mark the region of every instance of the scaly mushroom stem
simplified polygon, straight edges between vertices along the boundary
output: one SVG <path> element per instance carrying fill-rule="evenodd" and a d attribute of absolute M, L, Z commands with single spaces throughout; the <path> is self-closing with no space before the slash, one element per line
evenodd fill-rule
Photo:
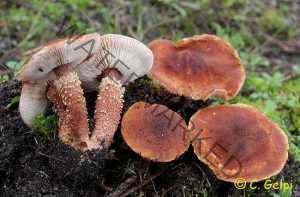
<path fill-rule="evenodd" d="M 104 78 L 103 78 L 100 84 L 98 97 L 96 102 L 95 117 L 95 128 L 92 134 L 91 138 L 89 142 L 89 149 L 106 149 L 111 145 L 115 131 L 117 130 L 121 117 L 121 111 L 123 107 L 123 101 L 124 89 L 121 84 L 120 84 L 114 80 L 112 75 L 110 75 Z"/>
<path fill-rule="evenodd" d="M 55 80 L 53 82 L 53 87 L 51 87 L 48 93 L 48 97 L 54 104 L 54 109 L 59 117 L 59 137 L 63 142 L 81 150 L 85 150 L 87 147 L 87 142 L 89 138 L 89 131 L 87 119 L 87 113 L 86 104 L 81 85 L 79 78 L 75 72 L 66 71 L 68 72 L 65 72 Z M 56 91 L 53 94 L 53 89 Z"/>
<path fill-rule="evenodd" d="M 58 135 L 60 140 L 65 143 L 68 144 L 72 144 L 73 138 L 70 126 L 68 125 L 69 119 L 68 117 L 67 119 L 67 114 L 65 110 L 65 108 L 63 104 L 59 94 L 56 88 L 52 85 L 50 85 L 47 92 L 47 96 L 49 100 L 53 103 L 53 109 L 55 113 L 59 116 L 59 120 L 58 125 L 59 130 Z"/>

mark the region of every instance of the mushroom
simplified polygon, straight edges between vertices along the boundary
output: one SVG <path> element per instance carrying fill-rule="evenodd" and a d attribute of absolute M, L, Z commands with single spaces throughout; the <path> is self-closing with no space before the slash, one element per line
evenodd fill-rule
<path fill-rule="evenodd" d="M 200 110 L 190 118 L 189 128 L 193 130 L 191 137 L 195 153 L 200 160 L 208 165 L 213 171 L 219 179 L 232 182 L 241 179 L 248 182 L 253 182 L 263 180 L 277 174 L 283 169 L 288 157 L 288 142 L 287 137 L 283 131 L 279 127 L 279 126 L 271 121 L 254 107 L 242 104 L 235 104 L 233 105 L 223 105 L 210 107 Z"/>
<path fill-rule="evenodd" d="M 82 83 L 87 85 L 86 89 L 95 90 L 99 89 L 99 94 L 96 102 L 95 117 L 95 128 L 91 136 L 89 143 L 89 149 L 93 149 L 100 148 L 98 149 L 108 148 L 110 145 L 121 118 L 121 114 L 123 103 L 124 88 L 122 86 L 148 73 L 152 66 L 153 60 L 153 55 L 150 49 L 142 43 L 135 39 L 126 36 L 113 34 L 102 35 L 100 46 L 95 55 L 78 67 L 78 74 Z M 98 84 L 98 79 L 100 74 L 102 78 L 99 86 Z"/>
<path fill-rule="evenodd" d="M 66 46 L 67 40 L 60 40 L 53 42 L 33 55 L 30 59 L 23 67 L 21 71 L 18 75 L 18 79 L 35 81 L 39 80 L 49 85 L 47 96 L 53 104 L 54 111 L 59 115 L 59 136 L 62 141 L 80 150 L 109 148 L 114 134 L 117 129 L 123 104 L 123 99 L 124 89 L 122 85 L 134 80 L 138 77 L 146 74 L 151 68 L 153 60 L 153 56 L 151 50 L 137 40 L 125 36 L 109 34 L 101 37 L 97 34 L 93 34 L 92 41 L 86 39 L 92 36 L 85 36 L 79 38 L 81 42 L 86 41 L 80 45 L 76 39 Z M 99 88 L 99 94 L 96 102 L 95 119 L 95 128 L 90 137 L 87 116 L 86 103 L 81 85 L 88 90 L 95 90 Z M 45 95 L 46 87 L 37 93 L 42 96 L 43 102 L 39 102 L 40 106 L 44 106 L 39 111 L 35 109 L 29 119 L 26 113 L 26 106 L 32 106 L 32 101 L 27 94 L 22 95 L 25 99 L 21 100 L 20 108 L 22 119 L 27 120 L 28 126 L 32 121 L 33 117 L 44 111 L 47 101 Z M 43 72 L 41 76 L 32 77 L 35 72 L 40 71 L 40 67 Z M 91 48 L 88 50 L 84 47 L 90 42 Z M 83 49 L 80 54 L 72 49 L 79 49 Z M 52 58 L 49 65 L 47 65 L 47 58 Z M 98 80 L 100 76 L 102 79 L 100 85 Z"/>
<path fill-rule="evenodd" d="M 49 42 L 34 53 L 25 63 L 17 74 L 16 76 L 18 80 L 22 81 L 23 84 L 19 108 L 20 114 L 24 122 L 30 127 L 32 126 L 32 121 L 36 116 L 44 113 L 48 102 L 46 96 L 47 82 L 55 78 L 54 69 L 66 65 L 75 69 L 76 66 L 97 51 L 95 46 L 98 46 L 100 36 L 95 33 L 89 34 L 68 38 L 54 40 Z"/>
<path fill-rule="evenodd" d="M 190 144 L 190 140 L 186 132 L 187 127 L 185 122 L 180 115 L 163 105 L 144 103 L 146 102 L 137 102 L 129 108 L 122 118 L 121 131 L 123 138 L 129 147 L 135 152 L 147 159 L 160 162 L 166 162 L 174 160 L 184 153 L 188 148 Z"/>
<path fill-rule="evenodd" d="M 157 81 L 167 90 L 173 93 L 189 97 L 196 100 L 200 99 L 205 100 L 212 96 L 217 96 L 226 99 L 232 98 L 240 91 L 245 79 L 245 70 L 235 49 L 227 42 L 216 36 L 204 34 L 205 35 L 197 35 L 189 38 L 185 38 L 174 44 L 171 40 L 160 39 L 152 41 L 149 46 L 154 55 L 154 64 L 149 74 L 149 77 Z"/>
<path fill-rule="evenodd" d="M 146 46 L 144 44 L 133 38 L 121 35 L 115 34 L 108 34 L 101 36 L 101 41 L 96 53 L 90 58 L 79 66 L 77 71 L 85 89 L 92 91 L 98 90 L 99 84 L 99 79 L 98 81 L 100 75 L 105 76 L 109 75 L 110 71 L 114 72 L 114 79 L 117 83 L 125 85 L 130 82 L 134 81 L 135 79 L 148 73 L 149 73 L 153 63 L 153 55 L 151 50 Z"/>

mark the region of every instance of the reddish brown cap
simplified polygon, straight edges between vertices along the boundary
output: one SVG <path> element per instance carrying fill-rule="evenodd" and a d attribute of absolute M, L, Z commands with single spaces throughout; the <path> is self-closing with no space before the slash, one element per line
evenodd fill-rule
<path fill-rule="evenodd" d="M 227 42 L 216 36 L 204 34 L 199 36 L 199 35 L 188 38 L 186 38 L 175 44 L 168 40 L 160 39 L 152 41 L 149 46 L 154 55 L 154 64 L 150 72 L 149 76 L 158 82 L 169 91 L 173 93 L 190 97 L 197 100 L 200 99 L 205 100 L 212 96 L 217 96 L 226 99 L 232 98 L 240 91 L 245 79 L 245 70 L 235 49 Z"/>
<path fill-rule="evenodd" d="M 132 150 L 147 159 L 162 162 L 172 161 L 184 153 L 188 148 L 190 144 L 190 140 L 186 134 L 187 127 L 185 121 L 175 112 L 162 105 L 145 103 L 143 102 L 137 102 L 129 108 L 123 117 L 122 122 L 122 130 L 121 128 L 122 135 L 125 141 Z"/>
<path fill-rule="evenodd" d="M 283 131 L 276 124 L 271 121 L 263 114 L 253 107 L 241 104 L 234 105 L 226 105 L 210 107 L 199 111 L 192 116 L 189 125 L 190 129 L 193 128 L 194 134 L 192 138 L 192 143 L 195 153 L 199 159 L 205 163 L 212 169 L 219 179 L 232 182 L 238 179 L 242 179 L 247 182 L 258 181 L 265 179 L 277 174 L 283 169 L 288 157 L 288 142 L 287 137 Z"/>

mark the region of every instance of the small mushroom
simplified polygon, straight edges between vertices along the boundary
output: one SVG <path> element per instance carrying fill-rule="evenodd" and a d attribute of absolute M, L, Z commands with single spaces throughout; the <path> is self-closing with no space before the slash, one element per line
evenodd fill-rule
<path fill-rule="evenodd" d="M 200 160 L 208 165 L 213 171 L 219 179 L 227 181 L 233 182 L 239 179 L 249 182 L 259 181 L 270 177 L 277 174 L 283 169 L 288 157 L 288 142 L 287 137 L 283 131 L 279 127 L 279 126 L 271 121 L 254 107 L 242 104 L 237 104 L 233 105 L 223 105 L 210 107 L 200 110 L 192 116 L 189 124 L 190 130 L 193 130 L 192 135 L 192 143 L 195 153 Z"/>
<path fill-rule="evenodd" d="M 146 74 L 151 68 L 153 60 L 153 56 L 151 50 L 137 40 L 125 36 L 109 34 L 101 37 L 97 34 L 90 34 L 71 40 L 61 39 L 50 43 L 36 52 L 22 68 L 17 77 L 23 81 L 44 82 L 33 87 L 28 85 L 21 96 L 20 109 L 21 115 L 30 127 L 33 118 L 44 111 L 47 102 L 46 95 L 47 86 L 40 86 L 43 84 L 49 84 L 48 92 L 47 96 L 53 104 L 54 111 L 59 115 L 59 136 L 62 141 L 80 150 L 108 148 L 112 142 L 113 136 L 119 124 L 121 111 L 122 110 L 124 89 L 122 85 Z M 95 128 L 90 137 L 87 116 L 86 103 L 81 85 L 88 90 L 97 90 L 99 87 L 99 94 L 96 102 L 95 119 Z M 34 107 L 28 117 L 27 111 L 28 106 Z M 30 100 L 32 96 L 27 94 L 30 91 L 35 93 L 34 100 Z M 33 76 L 37 72 L 42 72 L 37 76 Z M 100 76 L 102 79 L 100 85 L 98 80 Z M 34 104 L 39 103 L 38 109 Z M 89 43 L 91 48 L 86 48 Z"/>
<path fill-rule="evenodd" d="M 34 53 L 25 63 L 16 75 L 17 79 L 23 82 L 23 84 L 19 108 L 20 114 L 25 123 L 30 127 L 32 126 L 32 121 L 36 116 L 44 113 L 48 102 L 46 97 L 47 85 L 48 81 L 55 79 L 55 75 L 54 70 L 59 67 L 67 65 L 75 70 L 76 66 L 87 58 L 95 53 L 100 40 L 100 35 L 93 33 L 90 34 L 68 38 L 54 40 L 49 42 Z"/>
<path fill-rule="evenodd" d="M 153 60 L 153 55 L 150 49 L 142 43 L 135 39 L 126 36 L 114 34 L 101 35 L 101 40 L 100 47 L 94 56 L 82 65 L 78 71 L 81 81 L 85 84 L 89 84 L 91 90 L 97 88 L 97 78 L 99 78 L 99 69 L 101 72 L 102 80 L 98 87 L 99 94 L 96 102 L 95 117 L 95 128 L 91 135 L 91 139 L 89 143 L 89 149 L 93 149 L 100 148 L 98 149 L 108 148 L 110 145 L 121 118 L 121 113 L 123 105 L 123 100 L 124 88 L 122 86 L 148 73 L 152 66 Z"/>
<path fill-rule="evenodd" d="M 171 40 L 160 39 L 152 41 L 149 46 L 154 55 L 154 64 L 149 74 L 149 77 L 159 82 L 167 90 L 173 93 L 189 97 L 196 100 L 200 99 L 205 100 L 212 96 L 217 96 L 226 99 L 232 98 L 240 91 L 245 79 L 245 70 L 235 49 L 227 42 L 216 36 L 204 34 L 205 35 L 199 35 L 184 39 L 174 44 Z"/>
<path fill-rule="evenodd" d="M 190 140 L 186 132 L 187 127 L 185 122 L 180 115 L 173 111 L 162 105 L 145 103 L 143 102 L 137 102 L 129 108 L 123 117 L 121 127 L 121 131 L 123 138 L 129 147 L 135 152 L 147 159 L 160 162 L 166 162 L 174 160 L 184 153 L 188 148 L 190 144 Z"/>

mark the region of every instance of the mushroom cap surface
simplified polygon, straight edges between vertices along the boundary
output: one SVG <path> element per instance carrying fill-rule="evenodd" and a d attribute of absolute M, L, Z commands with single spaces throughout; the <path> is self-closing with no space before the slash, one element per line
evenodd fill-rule
<path fill-rule="evenodd" d="M 245 70 L 236 51 L 229 43 L 214 35 L 203 34 L 195 36 L 189 38 L 185 38 L 175 44 L 171 40 L 160 39 L 152 41 L 149 46 L 154 55 L 154 64 L 149 74 L 152 79 L 156 80 L 165 88 L 172 93 L 190 97 L 196 100 L 200 99 L 205 100 L 212 96 L 217 96 L 226 99 L 232 98 L 240 91 L 245 79 Z"/>
<path fill-rule="evenodd" d="M 189 124 L 189 128 L 194 128 L 193 131 L 192 143 L 195 153 L 200 160 L 208 165 L 213 171 L 219 179 L 227 181 L 233 182 L 237 179 L 242 179 L 246 181 L 259 181 L 270 177 L 278 173 L 283 169 L 288 157 L 288 142 L 287 137 L 283 131 L 276 124 L 271 121 L 254 107 L 242 104 L 237 104 L 233 105 L 225 105 L 209 107 L 200 110 L 192 116 Z"/>
<path fill-rule="evenodd" d="M 53 40 L 49 42 L 32 55 L 24 64 L 16 76 L 18 80 L 24 81 L 35 80 L 39 80 L 46 79 L 49 75 L 56 67 L 67 64 L 72 64 L 74 67 L 89 57 L 97 51 L 97 47 L 100 46 L 100 35 L 96 33 L 92 33 L 79 36 L 74 36 L 69 38 L 65 38 Z"/>
<path fill-rule="evenodd" d="M 174 160 L 186 151 L 190 145 L 190 141 L 188 135 L 186 135 L 186 131 L 187 127 L 185 121 L 175 112 L 162 105 L 145 103 L 143 102 L 137 102 L 129 108 L 123 117 L 122 121 L 121 130 L 123 138 L 129 147 L 135 152 L 139 154 L 143 157 L 150 160 L 162 162 L 166 162 Z"/>
<path fill-rule="evenodd" d="M 55 71 L 57 68 L 64 67 L 72 68 L 72 70 L 76 70 L 76 66 L 97 51 L 97 46 L 100 46 L 100 35 L 96 33 L 89 34 L 67 38 L 53 40 L 49 42 L 44 46 L 39 48 L 35 52 L 24 64 L 16 76 L 18 80 L 22 81 L 23 84 L 19 109 L 22 118 L 27 125 L 31 127 L 33 118 L 38 115 L 44 113 L 48 102 L 46 96 L 47 86 L 47 82 L 53 80 L 57 77 Z"/>
<path fill-rule="evenodd" d="M 122 84 L 126 84 L 136 79 L 137 78 L 147 74 L 152 67 L 153 61 L 153 55 L 151 50 L 145 45 L 141 42 L 133 38 L 121 35 L 115 34 L 107 34 L 102 36 L 101 37 L 101 46 L 99 52 L 100 57 L 102 57 L 101 61 L 98 66 L 104 68 L 103 70 L 107 68 L 113 68 L 119 71 L 121 75 L 120 82 Z"/>

